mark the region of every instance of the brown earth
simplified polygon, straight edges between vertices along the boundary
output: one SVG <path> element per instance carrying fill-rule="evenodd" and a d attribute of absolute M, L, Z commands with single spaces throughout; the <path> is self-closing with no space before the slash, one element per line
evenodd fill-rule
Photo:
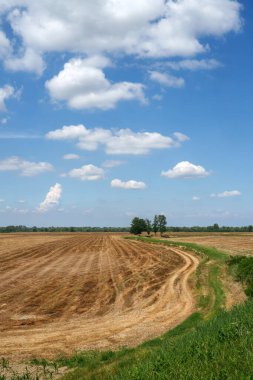
<path fill-rule="evenodd" d="M 170 233 L 170 240 L 184 242 L 190 242 L 200 244 L 200 245 L 213 247 L 221 250 L 229 254 L 234 255 L 253 255 L 253 233 L 189 233 L 178 233 Z"/>
<path fill-rule="evenodd" d="M 61 353 L 70 353 L 74 350 L 100 348 L 115 348 L 121 346 L 133 346 L 149 338 L 157 336 L 178 324 L 194 311 L 195 303 L 189 278 L 198 265 L 199 259 L 191 253 L 184 252 L 180 249 L 127 240 L 108 234 L 96 234 L 19 234 L 1 235 L 0 243 L 0 356 L 19 358 L 44 356 L 49 358 Z"/>

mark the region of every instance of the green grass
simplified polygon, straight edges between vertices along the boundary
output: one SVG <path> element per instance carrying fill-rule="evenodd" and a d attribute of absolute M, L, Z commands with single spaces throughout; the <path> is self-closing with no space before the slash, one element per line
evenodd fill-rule
<path fill-rule="evenodd" d="M 165 380 L 169 379 L 214 380 L 228 380 L 253 379 L 253 308 L 253 302 L 248 302 L 245 304 L 235 308 L 230 312 L 220 311 L 216 317 L 211 320 L 203 322 L 197 327 L 195 331 L 191 331 L 186 334 L 180 336 L 176 339 L 166 339 L 157 347 L 151 351 L 141 360 L 137 360 L 130 365 L 124 368 L 115 368 L 114 372 L 104 379 L 121 380 L 125 379 L 130 380 Z"/>
<path fill-rule="evenodd" d="M 209 380 L 253 380 L 253 302 L 248 302 L 243 305 L 236 307 L 229 312 L 221 311 L 211 320 L 203 321 L 198 313 L 194 314 L 178 327 L 161 337 L 145 343 L 133 350 L 125 350 L 116 352 L 109 358 L 108 356 L 103 362 L 101 357 L 94 359 L 100 353 L 94 354 L 92 365 L 85 364 L 85 353 L 79 354 L 78 367 L 64 376 L 64 380 L 80 380 L 84 379 L 103 380 L 165 380 L 169 379 Z M 80 366 L 80 359 L 83 365 Z"/>
<path fill-rule="evenodd" d="M 191 331 L 195 331 L 197 325 L 202 322 L 202 316 L 198 313 L 194 313 L 181 324 L 172 330 L 162 336 L 149 341 L 145 342 L 137 348 L 131 349 L 124 348 L 114 352 L 111 351 L 107 352 L 100 352 L 96 351 L 76 353 L 77 354 L 70 358 L 61 358 L 56 362 L 60 365 L 68 366 L 69 368 L 74 369 L 72 372 L 68 372 L 62 379 L 67 380 L 92 379 L 101 380 L 109 378 L 115 371 L 119 371 L 129 367 L 134 363 L 145 359 L 148 354 L 158 349 L 166 342 L 175 340 Z"/>
<path fill-rule="evenodd" d="M 228 260 L 228 264 L 230 268 L 230 272 L 236 279 L 237 280 L 241 282 L 245 285 L 245 292 L 248 297 L 253 298 L 253 258 L 251 257 L 235 256 L 236 257 L 232 257 Z"/>

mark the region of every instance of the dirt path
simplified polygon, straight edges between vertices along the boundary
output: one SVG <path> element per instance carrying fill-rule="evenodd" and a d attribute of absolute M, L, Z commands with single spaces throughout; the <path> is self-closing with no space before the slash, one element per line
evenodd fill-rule
<path fill-rule="evenodd" d="M 94 348 L 115 348 L 121 346 L 132 346 L 159 335 L 178 324 L 194 311 L 195 304 L 189 279 L 197 267 L 199 259 L 191 253 L 184 252 L 180 249 L 127 240 L 114 236 L 103 234 L 79 234 L 48 241 L 40 242 L 29 247 L 27 241 L 25 248 L 8 245 L 8 253 L 0 249 L 0 356 L 19 358 L 41 356 L 50 357 L 63 353 L 70 353 L 74 350 L 84 350 Z"/>

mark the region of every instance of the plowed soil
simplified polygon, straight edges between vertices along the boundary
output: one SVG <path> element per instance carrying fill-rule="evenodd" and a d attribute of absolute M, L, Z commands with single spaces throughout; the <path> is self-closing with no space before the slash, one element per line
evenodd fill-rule
<path fill-rule="evenodd" d="M 133 346 L 147 339 L 159 335 L 179 323 L 193 312 L 195 305 L 189 278 L 198 265 L 198 258 L 179 249 L 122 239 L 121 237 L 104 234 L 33 234 L 17 235 L 0 236 L 0 356 L 20 358 L 40 356 L 51 357 L 61 353 L 70 353 L 75 350 L 101 348 L 115 348 L 121 346 Z"/>

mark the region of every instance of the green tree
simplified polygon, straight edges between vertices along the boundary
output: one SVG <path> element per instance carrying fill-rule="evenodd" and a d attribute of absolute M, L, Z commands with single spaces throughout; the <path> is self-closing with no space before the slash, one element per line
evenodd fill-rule
<path fill-rule="evenodd" d="M 146 224 L 145 220 L 137 217 L 133 218 L 133 219 L 131 223 L 130 232 L 131 233 L 137 235 L 143 233 L 141 232 L 146 231 Z"/>
<path fill-rule="evenodd" d="M 220 228 L 219 227 L 218 223 L 216 223 L 213 225 L 213 229 L 215 232 L 219 231 Z"/>
<path fill-rule="evenodd" d="M 145 219 L 146 227 L 146 231 L 149 236 L 150 234 L 150 233 L 152 230 L 152 224 L 150 220 L 149 219 Z"/>
<path fill-rule="evenodd" d="M 155 236 L 158 231 L 158 215 L 155 215 L 153 221 L 152 228 L 153 226 L 153 231 L 155 234 Z"/>
<path fill-rule="evenodd" d="M 253 232 L 253 226 L 251 225 L 249 225 L 248 228 L 248 232 Z"/>
<path fill-rule="evenodd" d="M 162 215 L 158 215 L 158 229 L 161 235 L 166 231 L 166 227 L 167 223 L 166 216 L 161 214 Z"/>

